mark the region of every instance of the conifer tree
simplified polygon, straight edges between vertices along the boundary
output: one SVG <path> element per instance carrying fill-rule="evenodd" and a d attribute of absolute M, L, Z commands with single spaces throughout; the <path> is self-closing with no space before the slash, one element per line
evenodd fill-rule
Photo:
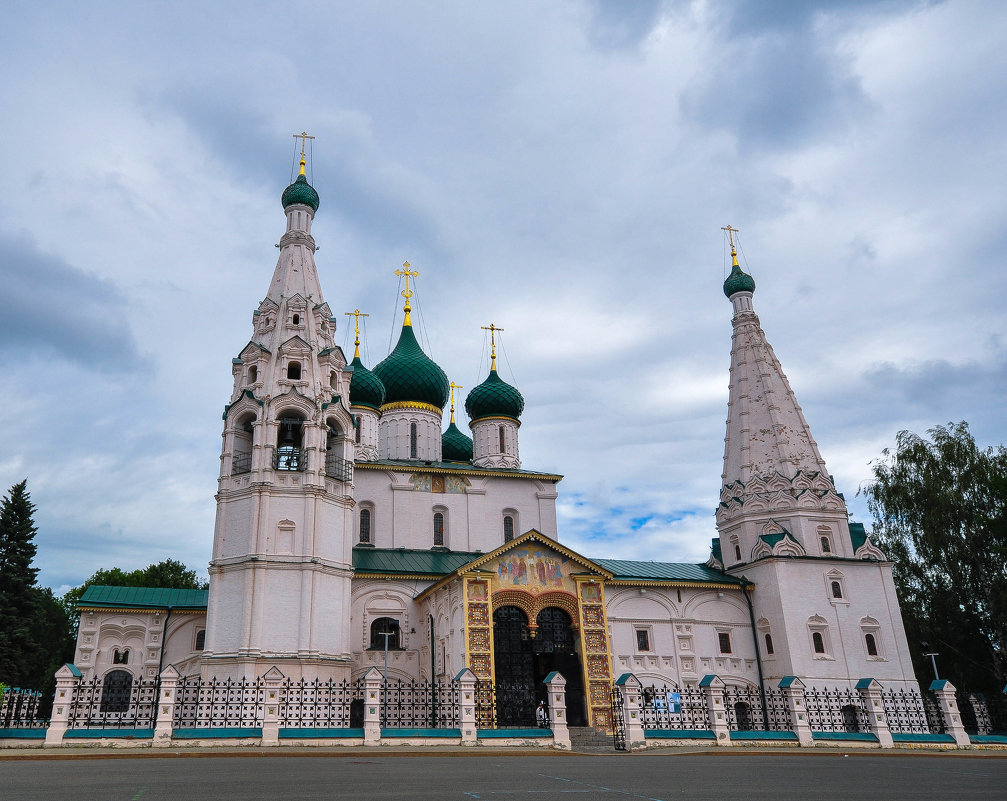
<path fill-rule="evenodd" d="M 34 539 L 37 530 L 33 518 L 35 508 L 30 500 L 26 479 L 12 487 L 0 506 L 0 682 L 15 686 L 30 686 L 36 678 L 28 675 L 35 661 L 37 646 L 32 630 L 37 610 L 36 588 L 35 584 L 38 571 L 32 564 L 36 551 Z"/>

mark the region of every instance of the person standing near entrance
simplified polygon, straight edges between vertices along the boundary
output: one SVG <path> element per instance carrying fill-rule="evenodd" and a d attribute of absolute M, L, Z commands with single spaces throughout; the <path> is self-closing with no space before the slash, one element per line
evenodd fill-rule
<path fill-rule="evenodd" d="M 540 701 L 536 710 L 536 717 L 538 728 L 548 728 L 549 721 L 548 718 L 548 711 L 546 708 L 544 701 Z"/>

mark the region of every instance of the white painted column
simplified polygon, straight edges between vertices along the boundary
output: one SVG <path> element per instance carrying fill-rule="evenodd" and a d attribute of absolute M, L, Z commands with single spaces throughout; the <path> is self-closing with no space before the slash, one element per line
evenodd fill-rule
<path fill-rule="evenodd" d="M 157 747 L 166 747 L 171 746 L 174 715 L 179 674 L 173 666 L 169 665 L 160 674 L 159 696 L 156 700 L 157 705 L 157 714 L 152 746 Z"/>

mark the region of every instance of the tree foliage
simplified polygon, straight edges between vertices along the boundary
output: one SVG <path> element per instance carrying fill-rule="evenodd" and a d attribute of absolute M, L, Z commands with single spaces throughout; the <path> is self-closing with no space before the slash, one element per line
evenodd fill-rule
<path fill-rule="evenodd" d="M 895 561 L 894 574 L 918 677 L 929 675 L 930 668 L 917 645 L 922 639 L 939 653 L 941 674 L 959 685 L 998 691 L 1007 679 L 1007 450 L 1003 445 L 981 449 L 976 444 L 965 422 L 938 426 L 928 431 L 929 440 L 907 431 L 898 433 L 894 454 L 887 449 L 872 466 L 875 480 L 863 489 L 874 518 L 874 541 Z"/>

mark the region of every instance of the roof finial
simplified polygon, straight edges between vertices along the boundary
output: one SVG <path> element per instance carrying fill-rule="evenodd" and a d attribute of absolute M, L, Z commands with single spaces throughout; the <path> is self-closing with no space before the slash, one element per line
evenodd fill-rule
<path fill-rule="evenodd" d="M 729 233 L 729 239 L 731 247 L 732 263 L 732 267 L 738 267 L 737 252 L 733 240 L 733 233 L 739 232 L 738 229 L 734 229 L 730 224 L 722 229 Z"/>
<path fill-rule="evenodd" d="M 410 269 L 411 264 L 407 261 L 402 264 L 404 269 L 395 271 L 395 275 L 405 277 L 405 288 L 401 293 L 405 299 L 404 310 L 405 314 L 403 326 L 411 326 L 411 310 L 410 299 L 414 294 L 409 288 L 409 278 L 419 276 L 419 272 Z"/>
<path fill-rule="evenodd" d="M 490 326 L 482 326 L 482 330 L 489 330 L 491 333 L 491 371 L 496 371 L 496 361 L 495 338 L 495 333 L 499 331 L 502 332 L 504 329 L 497 327 L 491 322 Z"/>
<path fill-rule="evenodd" d="M 314 136 L 308 135 L 304 130 L 299 134 L 294 134 L 293 137 L 302 139 L 300 158 L 300 168 L 299 175 L 304 177 L 305 173 L 306 158 L 305 151 L 306 140 L 315 138 Z"/>
<path fill-rule="evenodd" d="M 450 423 L 455 423 L 455 390 L 464 388 L 460 385 L 456 385 L 452 380 L 449 385 L 451 390 L 450 403 Z"/>
<path fill-rule="evenodd" d="M 358 308 L 351 312 L 346 312 L 345 315 L 355 317 L 355 343 L 354 341 L 355 349 L 354 358 L 359 358 L 359 348 L 360 342 L 359 335 L 360 331 L 359 324 L 359 318 L 369 316 L 369 314 L 360 312 Z"/>

